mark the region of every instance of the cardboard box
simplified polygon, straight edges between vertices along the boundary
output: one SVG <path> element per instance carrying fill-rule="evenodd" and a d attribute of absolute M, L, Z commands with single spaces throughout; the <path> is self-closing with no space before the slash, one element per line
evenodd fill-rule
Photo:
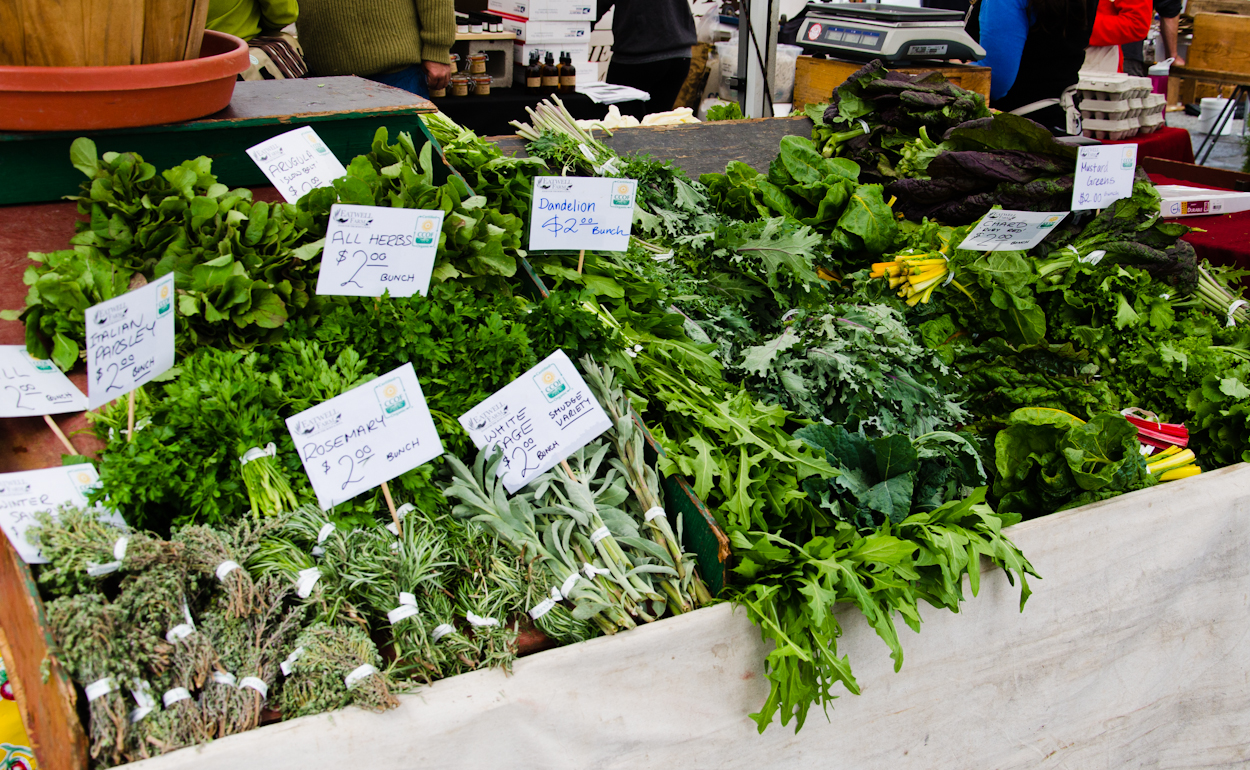
<path fill-rule="evenodd" d="M 515 33 L 518 43 L 542 44 L 542 43 L 567 45 L 574 44 L 588 44 L 591 30 L 591 21 L 543 21 L 527 20 L 503 16 L 503 31 Z"/>
<path fill-rule="evenodd" d="M 593 23 L 597 17 L 597 6 L 595 0 L 488 0 L 487 9 L 492 12 L 507 14 L 524 19 L 548 21 L 588 21 Z"/>

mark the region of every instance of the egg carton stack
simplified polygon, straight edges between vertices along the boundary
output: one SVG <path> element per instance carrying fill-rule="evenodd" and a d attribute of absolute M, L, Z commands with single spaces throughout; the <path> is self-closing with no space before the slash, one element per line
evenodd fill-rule
<path fill-rule="evenodd" d="M 1086 137 L 1107 140 L 1119 140 L 1155 131 L 1163 123 L 1162 111 L 1165 98 L 1151 93 L 1152 85 L 1149 77 L 1134 77 L 1117 73 L 1082 73 L 1077 87 L 1083 95 L 1081 109 L 1083 120 L 1083 132 Z"/>

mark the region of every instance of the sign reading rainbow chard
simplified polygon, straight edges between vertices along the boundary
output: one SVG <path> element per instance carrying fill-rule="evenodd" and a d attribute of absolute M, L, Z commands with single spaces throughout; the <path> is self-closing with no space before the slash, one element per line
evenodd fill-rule
<path fill-rule="evenodd" d="M 631 232 L 637 181 L 630 179 L 587 177 L 535 177 L 534 182 L 530 226 L 529 248 L 533 251 L 566 250 L 627 251 Z"/>

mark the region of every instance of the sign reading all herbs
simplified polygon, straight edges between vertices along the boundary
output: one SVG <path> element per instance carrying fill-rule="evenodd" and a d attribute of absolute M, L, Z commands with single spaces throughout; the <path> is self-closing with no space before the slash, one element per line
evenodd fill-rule
<path fill-rule="evenodd" d="M 535 177 L 531 210 L 529 248 L 534 251 L 567 250 L 627 251 L 631 232 L 637 181 L 629 179 L 589 177 Z"/>
<path fill-rule="evenodd" d="M 612 422 L 564 351 L 556 351 L 527 372 L 458 418 L 477 447 L 498 446 L 503 454 L 500 470 L 506 490 L 515 492 L 612 427 Z"/>
<path fill-rule="evenodd" d="M 408 363 L 377 378 L 287 419 L 286 424 L 321 507 L 328 509 L 395 478 L 441 455 L 443 447 L 412 365 Z"/>
<path fill-rule="evenodd" d="M 87 410 L 87 399 L 51 361 L 37 359 L 29 355 L 25 345 L 0 345 L 0 417 L 15 417 L 60 414 Z"/>
<path fill-rule="evenodd" d="M 415 294 L 425 295 L 431 279 L 445 213 L 439 210 L 402 209 L 360 205 L 336 204 L 331 209 L 317 286 L 317 294 L 378 297 L 386 292 L 395 297 L 406 297 Z"/>
<path fill-rule="evenodd" d="M 172 367 L 174 362 L 174 274 L 168 274 L 144 286 L 89 308 L 86 313 L 87 362 L 89 407 L 94 409 L 130 392 Z"/>

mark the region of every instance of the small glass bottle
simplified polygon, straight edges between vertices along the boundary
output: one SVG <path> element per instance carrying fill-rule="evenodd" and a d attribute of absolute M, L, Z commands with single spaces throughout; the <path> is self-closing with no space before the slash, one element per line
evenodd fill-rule
<path fill-rule="evenodd" d="M 542 93 L 542 67 L 539 52 L 533 50 L 530 54 L 529 63 L 526 69 L 526 84 L 527 92 L 531 95 L 537 95 Z"/>
<path fill-rule="evenodd" d="M 456 97 L 467 96 L 469 92 L 470 84 L 470 76 L 466 73 L 457 73 L 450 76 L 451 95 Z"/>
<path fill-rule="evenodd" d="M 559 86 L 559 71 L 555 64 L 553 52 L 547 51 L 542 69 L 542 78 L 541 83 L 543 95 L 549 95 L 557 93 Z"/>
<path fill-rule="evenodd" d="M 571 54 L 567 52 L 561 52 L 560 61 L 560 65 L 558 71 L 559 83 L 558 92 L 562 94 L 567 94 L 574 93 L 576 89 L 576 78 L 577 74 L 575 66 L 572 63 Z"/>

